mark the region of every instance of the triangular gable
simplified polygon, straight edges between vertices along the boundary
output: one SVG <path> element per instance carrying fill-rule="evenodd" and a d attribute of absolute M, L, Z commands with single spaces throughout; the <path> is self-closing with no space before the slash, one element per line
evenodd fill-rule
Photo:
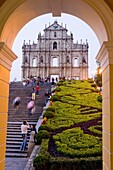
<path fill-rule="evenodd" d="M 44 31 L 51 30 L 67 30 L 67 29 L 60 25 L 59 25 L 57 21 L 54 21 L 54 23 L 45 29 L 44 30 Z"/>

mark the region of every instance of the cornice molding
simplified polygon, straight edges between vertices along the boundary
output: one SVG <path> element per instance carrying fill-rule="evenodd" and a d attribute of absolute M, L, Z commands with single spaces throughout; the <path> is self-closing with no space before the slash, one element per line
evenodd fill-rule
<path fill-rule="evenodd" d="M 103 71 L 108 65 L 113 64 L 113 42 L 109 42 L 105 41 L 105 43 L 104 41 L 96 57 L 96 59 L 100 64 L 102 68 Z"/>
<path fill-rule="evenodd" d="M 9 70 L 11 70 L 12 64 L 12 63 L 16 58 L 17 60 L 17 56 L 13 53 L 13 51 L 8 48 L 5 44 L 4 42 L 0 42 L 0 64 L 2 65 Z"/>

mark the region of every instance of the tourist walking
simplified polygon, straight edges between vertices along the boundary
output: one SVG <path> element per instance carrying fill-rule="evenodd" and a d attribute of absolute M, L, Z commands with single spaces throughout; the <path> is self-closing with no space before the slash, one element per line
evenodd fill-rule
<path fill-rule="evenodd" d="M 45 102 L 46 105 L 49 100 L 50 102 L 51 94 L 48 90 L 45 94 L 46 97 L 47 95 L 47 98 Z"/>
<path fill-rule="evenodd" d="M 28 103 L 27 105 L 28 113 L 29 117 L 32 113 L 32 109 L 34 108 L 35 104 L 34 105 L 34 100 L 31 99 Z"/>
<path fill-rule="evenodd" d="M 32 100 L 35 100 L 35 88 L 33 88 L 32 91 Z"/>
<path fill-rule="evenodd" d="M 17 109 L 18 110 L 20 103 L 20 97 L 18 96 L 13 100 L 13 104 L 12 104 L 16 113 Z"/>
<path fill-rule="evenodd" d="M 36 95 L 39 95 L 39 91 L 40 89 L 38 85 L 38 84 L 37 82 L 36 91 Z"/>
<path fill-rule="evenodd" d="M 27 142 L 27 138 L 28 128 L 30 128 L 30 127 L 27 121 L 23 121 L 23 125 L 22 123 L 21 128 L 22 139 L 23 139 L 22 143 L 20 147 L 20 151 L 21 150 L 25 151 L 26 149 Z"/>

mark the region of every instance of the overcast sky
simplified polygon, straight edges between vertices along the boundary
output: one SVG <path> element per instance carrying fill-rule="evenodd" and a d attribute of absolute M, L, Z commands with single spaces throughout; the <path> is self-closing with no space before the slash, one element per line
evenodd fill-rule
<path fill-rule="evenodd" d="M 86 38 L 87 39 L 89 46 L 89 75 L 90 77 L 93 76 L 92 72 L 98 67 L 95 60 L 96 54 L 97 54 L 100 47 L 100 45 L 96 35 L 94 32 L 85 22 L 78 18 L 71 15 L 66 14 L 62 14 L 61 17 L 52 17 L 52 14 L 45 14 L 47 15 L 43 15 L 32 20 L 23 27 L 20 31 L 15 39 L 12 49 L 14 53 L 18 56 L 18 59 L 14 61 L 12 66 L 10 78 L 10 81 L 12 81 L 16 78 L 17 80 L 21 80 L 21 74 L 22 56 L 22 45 L 24 40 L 28 43 L 30 39 L 32 44 L 33 40 L 36 44 L 37 40 L 38 34 L 40 31 L 42 35 L 46 23 L 47 27 L 52 24 L 56 19 L 58 23 L 59 24 L 63 23 L 64 28 L 65 27 L 65 23 L 68 30 L 68 34 L 70 34 L 71 31 L 73 33 L 74 41 L 80 43 L 82 38 L 82 42 L 86 42 Z"/>

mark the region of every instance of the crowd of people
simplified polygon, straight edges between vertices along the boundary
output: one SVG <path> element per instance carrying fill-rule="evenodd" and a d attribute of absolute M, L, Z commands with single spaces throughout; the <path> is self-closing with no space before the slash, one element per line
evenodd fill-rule
<path fill-rule="evenodd" d="M 57 77 L 56 79 L 55 82 L 53 77 L 50 83 L 50 80 L 50 79 L 46 77 L 45 79 L 41 79 L 39 76 L 38 78 L 34 78 L 30 79 L 28 77 L 26 81 L 24 78 L 23 82 L 23 86 L 27 87 L 31 87 L 32 88 L 31 97 L 27 104 L 27 106 L 28 116 L 32 115 L 36 111 L 35 104 L 36 96 L 39 96 L 40 92 L 40 86 L 45 86 L 45 84 L 49 83 L 51 84 L 51 86 L 50 90 L 45 92 L 45 96 L 47 96 L 47 98 L 45 102 L 45 104 L 50 100 L 52 93 L 51 94 L 51 89 L 55 88 L 56 84 L 58 81 Z M 22 142 L 20 147 L 20 151 L 21 150 L 23 151 L 28 150 L 28 155 L 30 155 L 33 148 L 35 144 L 36 138 L 35 139 L 36 133 L 36 125 L 34 125 L 34 124 L 30 126 L 28 122 L 25 120 L 21 126 Z M 19 108 L 19 107 L 21 103 L 21 98 L 22 97 L 18 96 L 15 98 L 14 99 L 12 103 L 15 113 L 16 113 Z M 27 146 L 27 142 L 28 134 L 29 132 L 30 137 L 28 145 L 28 149 Z"/>
<path fill-rule="evenodd" d="M 43 85 L 43 86 L 47 84 L 48 83 L 50 83 L 50 78 L 48 77 L 43 78 L 42 76 L 42 79 L 39 75 L 38 77 L 34 77 L 30 78 L 29 77 L 26 79 L 23 78 L 23 85 L 26 86 L 31 87 L 32 86 L 36 86 L 38 84 L 39 85 Z"/>

